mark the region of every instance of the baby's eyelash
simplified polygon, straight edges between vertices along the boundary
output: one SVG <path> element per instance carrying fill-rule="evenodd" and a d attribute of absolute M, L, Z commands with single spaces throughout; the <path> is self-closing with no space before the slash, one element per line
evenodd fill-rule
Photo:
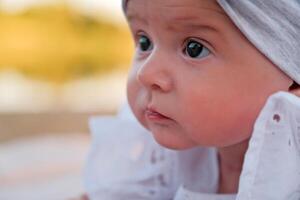
<path fill-rule="evenodd" d="M 138 31 L 134 34 L 135 46 L 136 50 L 142 54 L 146 53 L 152 50 L 153 48 L 153 44 L 151 39 L 148 35 L 148 34 L 143 31 Z"/>
<path fill-rule="evenodd" d="M 140 37 L 143 36 L 147 36 L 149 35 L 144 32 L 144 31 L 138 30 L 140 31 L 136 31 L 134 34 L 134 39 L 137 44 L 138 42 Z"/>
<path fill-rule="evenodd" d="M 204 42 L 198 40 L 200 39 L 190 38 L 189 38 L 184 41 L 184 42 L 182 51 L 184 55 L 192 59 L 201 59 L 211 54 L 211 52 L 209 48 L 207 48 L 205 44 L 203 44 Z"/>
<path fill-rule="evenodd" d="M 210 47 L 209 42 L 208 42 L 205 40 L 194 37 L 190 37 L 184 40 L 182 45 L 183 47 L 184 48 L 188 42 L 193 41 L 200 43 L 200 44 L 209 49 L 210 49 Z"/>

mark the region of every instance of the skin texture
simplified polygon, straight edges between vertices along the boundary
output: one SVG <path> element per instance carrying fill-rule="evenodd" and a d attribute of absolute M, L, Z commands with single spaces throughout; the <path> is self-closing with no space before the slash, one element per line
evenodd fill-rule
<path fill-rule="evenodd" d="M 197 146 L 216 146 L 219 150 L 220 172 L 220 193 L 229 193 L 236 192 L 245 152 L 248 146 L 248 140 L 251 135 L 256 118 L 270 95 L 278 91 L 288 91 L 292 81 L 256 49 L 242 34 L 234 25 L 215 1 L 209 0 L 129 0 L 125 13 L 136 45 L 132 67 L 128 79 L 127 91 L 128 101 L 133 112 L 141 124 L 151 131 L 156 141 L 166 147 L 173 149 L 186 149 Z M 185 51 L 186 43 L 191 39 L 195 40 L 207 48 L 210 53 L 206 56 L 199 58 L 191 58 Z M 142 51 L 139 42 L 141 35 L 146 36 L 150 39 L 152 46 L 148 51 Z M 167 117 L 163 120 L 150 118 L 147 114 L 147 107 Z"/>

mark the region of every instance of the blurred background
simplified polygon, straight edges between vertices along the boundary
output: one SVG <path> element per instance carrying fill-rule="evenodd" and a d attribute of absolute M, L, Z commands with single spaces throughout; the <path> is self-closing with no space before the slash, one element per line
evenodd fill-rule
<path fill-rule="evenodd" d="M 67 199 L 78 196 L 84 192 L 82 184 L 82 170 L 90 140 L 88 126 L 88 118 L 95 115 L 114 114 L 125 100 L 126 75 L 129 68 L 133 46 L 130 38 L 130 34 L 121 10 L 121 0 L 0 0 L 0 196 L 0 200 L 23 199 L 29 200 L 40 199 Z"/>

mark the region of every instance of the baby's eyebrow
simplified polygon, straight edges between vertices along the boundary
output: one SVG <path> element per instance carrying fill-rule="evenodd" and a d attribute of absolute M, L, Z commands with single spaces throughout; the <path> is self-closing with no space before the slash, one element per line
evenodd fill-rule
<path fill-rule="evenodd" d="M 195 17 L 191 16 L 181 16 L 183 17 L 178 17 L 171 19 L 167 26 L 168 29 L 187 29 L 191 30 L 198 29 L 203 29 L 219 33 L 220 31 L 216 26 L 208 22 L 205 22 L 201 20 L 195 20 Z"/>
<path fill-rule="evenodd" d="M 182 27 L 183 28 L 189 30 L 195 29 L 199 28 L 204 29 L 215 32 L 220 32 L 217 28 L 211 25 L 203 24 L 199 23 L 195 24 L 197 23 L 192 24 L 194 23 L 187 23 L 185 24 L 180 25 L 178 24 L 169 24 L 168 27 L 170 29 L 177 29 Z"/>

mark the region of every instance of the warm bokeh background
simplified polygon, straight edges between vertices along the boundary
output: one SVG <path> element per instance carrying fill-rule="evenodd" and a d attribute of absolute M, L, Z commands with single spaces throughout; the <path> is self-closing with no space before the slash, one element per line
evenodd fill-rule
<path fill-rule="evenodd" d="M 75 196 L 83 192 L 81 173 L 90 140 L 88 132 L 88 118 L 93 115 L 114 114 L 125 99 L 125 90 L 126 76 L 130 63 L 132 52 L 132 44 L 129 32 L 121 11 L 120 0 L 0 0 L 0 199 L 6 200 L 15 199 L 64 199 Z"/>

